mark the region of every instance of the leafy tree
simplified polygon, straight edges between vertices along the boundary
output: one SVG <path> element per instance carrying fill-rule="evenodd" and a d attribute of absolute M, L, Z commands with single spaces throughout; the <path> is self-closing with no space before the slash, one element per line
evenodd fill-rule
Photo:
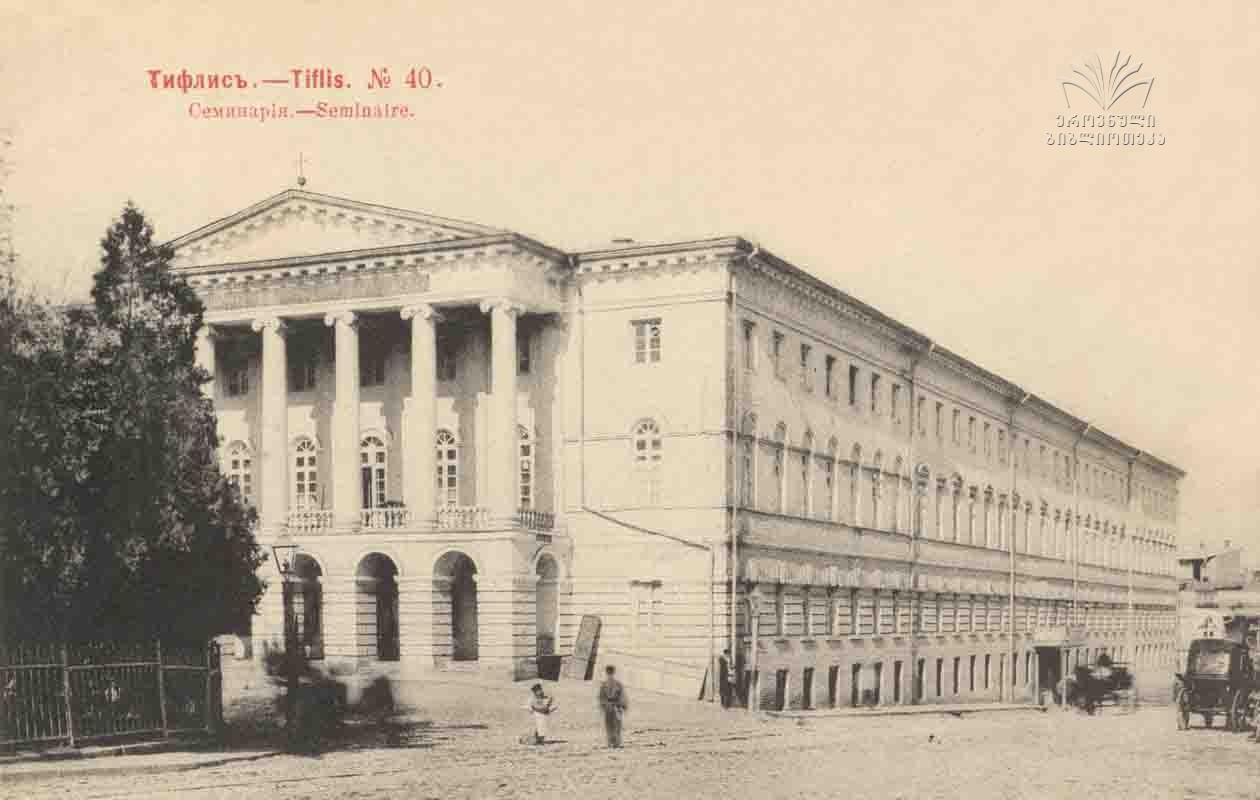
<path fill-rule="evenodd" d="M 264 558 L 252 534 L 254 515 L 218 469 L 216 418 L 200 387 L 210 378 L 194 364 L 195 337 L 202 324 L 203 305 L 183 279 L 170 271 L 171 250 L 154 243 L 152 228 L 138 209 L 129 204 L 102 240 L 102 268 L 95 274 L 92 306 L 58 311 L 10 292 L 0 304 L 0 371 L 5 451 L 0 474 L 0 532 L 5 538 L 4 620 L 10 636 L 85 639 L 149 637 L 195 640 L 244 628 L 263 589 L 255 571 Z"/>

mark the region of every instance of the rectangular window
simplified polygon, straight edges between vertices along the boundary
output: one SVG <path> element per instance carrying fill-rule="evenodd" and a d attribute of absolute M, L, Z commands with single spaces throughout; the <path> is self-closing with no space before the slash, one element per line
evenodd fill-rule
<path fill-rule="evenodd" d="M 299 353 L 289 362 L 289 392 L 301 392 L 313 390 L 316 386 L 317 370 L 315 355 L 311 353 Z"/>
<path fill-rule="evenodd" d="M 784 340 L 784 336 L 781 332 L 775 331 L 772 335 L 772 364 L 775 377 L 781 379 L 784 377 L 783 372 L 782 355 Z"/>
<path fill-rule="evenodd" d="M 1007 461 L 1006 433 L 1005 430 L 998 430 L 998 459 L 1000 464 L 1005 465 Z"/>
<path fill-rule="evenodd" d="M 858 401 L 858 379 L 859 367 L 850 364 L 848 376 L 848 383 L 849 405 L 856 408 Z"/>
<path fill-rule="evenodd" d="M 834 388 L 833 383 L 836 360 L 835 356 L 827 355 L 824 361 L 825 366 L 824 385 L 825 396 L 828 398 L 834 398 Z"/>
<path fill-rule="evenodd" d="M 746 370 L 755 373 L 756 367 L 755 323 L 751 321 L 743 321 L 743 363 Z"/>
<path fill-rule="evenodd" d="M 976 453 L 976 420 L 974 416 L 970 416 L 968 423 L 968 445 L 969 449 L 972 453 Z"/>
<path fill-rule="evenodd" d="M 436 344 L 436 368 L 438 381 L 454 381 L 456 377 L 456 364 L 457 344 L 455 340 L 450 338 L 438 337 Z"/>
<path fill-rule="evenodd" d="M 635 363 L 643 364 L 650 363 L 658 363 L 661 359 L 661 319 L 655 319 L 637 320 L 632 322 L 635 339 Z"/>
<path fill-rule="evenodd" d="M 516 344 L 517 354 L 517 371 L 518 375 L 526 375 L 530 374 L 531 368 L 531 341 L 529 332 L 518 327 Z"/>
<path fill-rule="evenodd" d="M 919 437 L 926 437 L 926 398 L 920 397 L 917 401 L 917 407 L 916 412 Z"/>
<path fill-rule="evenodd" d="M 891 386 L 891 413 L 894 424 L 899 424 L 902 422 L 901 399 L 901 385 L 894 383 Z"/>
<path fill-rule="evenodd" d="M 811 354 L 811 346 L 802 342 L 800 346 L 800 362 L 801 380 L 802 388 L 806 391 L 813 391 L 810 360 Z"/>
<path fill-rule="evenodd" d="M 632 592 L 634 619 L 634 627 L 636 636 L 649 636 L 655 634 L 659 619 L 659 608 L 660 600 L 657 583 L 650 581 L 633 581 L 632 586 Z"/>
<path fill-rule="evenodd" d="M 250 385 L 248 368 L 244 366 L 236 366 L 228 369 L 225 391 L 227 396 L 241 396 L 249 394 Z"/>
<path fill-rule="evenodd" d="M 365 387 L 383 385 L 385 381 L 385 374 L 386 354 L 381 351 L 375 351 L 362 356 L 360 362 L 360 385 Z"/>
<path fill-rule="evenodd" d="M 937 402 L 935 406 L 935 434 L 938 441 L 943 442 L 943 432 L 944 410 L 943 403 Z"/>
<path fill-rule="evenodd" d="M 991 427 L 990 423 L 986 422 L 983 425 L 983 452 L 986 459 L 991 458 Z"/>
<path fill-rule="evenodd" d="M 872 374 L 870 382 L 870 410 L 873 416 L 879 414 L 880 389 L 880 376 Z"/>
<path fill-rule="evenodd" d="M 954 408 L 952 416 L 952 442 L 956 445 L 961 444 L 961 411 Z"/>

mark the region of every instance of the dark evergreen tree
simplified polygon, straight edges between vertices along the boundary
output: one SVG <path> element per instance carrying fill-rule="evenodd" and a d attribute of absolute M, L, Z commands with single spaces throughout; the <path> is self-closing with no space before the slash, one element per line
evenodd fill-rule
<path fill-rule="evenodd" d="M 171 250 L 153 242 L 153 230 L 139 210 L 129 204 L 102 240 L 102 266 L 94 279 L 93 306 L 55 315 L 32 304 L 11 313 L 12 338 L 27 344 L 0 356 L 0 380 L 19 378 L 27 392 L 6 392 L 6 439 L 16 459 L 0 478 L 10 488 L 3 500 L 9 599 L 4 608 L 11 632 L 20 636 L 84 639 L 155 637 L 196 641 L 246 625 L 263 587 L 255 573 L 263 557 L 252 535 L 253 514 L 218 469 L 215 413 L 200 389 L 209 377 L 194 364 L 195 337 L 202 324 L 203 305 L 183 279 L 170 271 Z"/>

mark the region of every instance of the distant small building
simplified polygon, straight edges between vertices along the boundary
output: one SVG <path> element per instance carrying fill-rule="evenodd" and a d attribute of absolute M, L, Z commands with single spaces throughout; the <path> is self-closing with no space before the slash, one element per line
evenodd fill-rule
<path fill-rule="evenodd" d="M 1233 547 L 1227 539 L 1222 549 L 1209 551 L 1201 545 L 1200 550 L 1178 556 L 1181 650 L 1185 650 L 1191 640 L 1198 638 L 1224 638 L 1247 643 L 1254 649 L 1258 648 L 1256 639 L 1260 626 L 1260 576 L 1245 567 L 1246 559 L 1243 547 Z"/>

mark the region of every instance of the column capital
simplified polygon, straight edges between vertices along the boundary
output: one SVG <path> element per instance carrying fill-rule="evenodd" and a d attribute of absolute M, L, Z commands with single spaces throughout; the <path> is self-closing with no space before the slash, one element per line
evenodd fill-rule
<path fill-rule="evenodd" d="M 432 305 L 425 303 L 418 303 L 406 306 L 400 309 L 400 315 L 403 320 L 410 320 L 414 319 L 440 321 L 441 316 Z"/>
<path fill-rule="evenodd" d="M 267 330 L 282 336 L 287 333 L 287 323 L 281 318 L 277 316 L 268 316 L 256 318 L 251 322 L 251 329 L 255 332 L 261 333 Z"/>
<path fill-rule="evenodd" d="M 357 326 L 358 316 L 355 312 L 347 310 L 332 311 L 325 314 L 324 319 L 325 326 L 331 327 L 342 325 L 349 327 Z"/>
<path fill-rule="evenodd" d="M 512 316 L 518 316 L 525 312 L 525 307 L 518 303 L 514 302 L 507 298 L 488 298 L 480 302 L 479 307 L 480 311 L 486 315 L 498 310 Z"/>

